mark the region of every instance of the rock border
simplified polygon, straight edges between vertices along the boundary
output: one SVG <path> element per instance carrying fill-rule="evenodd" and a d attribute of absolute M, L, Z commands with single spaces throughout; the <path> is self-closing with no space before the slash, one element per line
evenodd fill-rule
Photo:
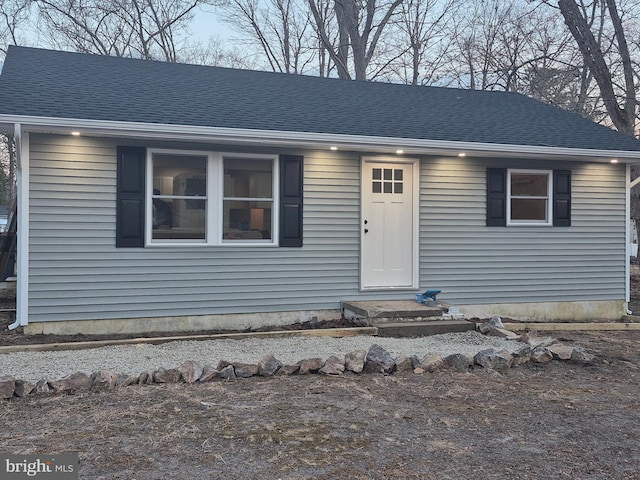
<path fill-rule="evenodd" d="M 528 333 L 520 335 L 505 329 L 499 316 L 494 316 L 489 321 L 479 325 L 479 331 L 485 335 L 498 336 L 526 344 L 514 352 L 492 348 L 479 351 L 474 355 L 459 353 L 444 356 L 429 354 L 421 359 L 415 355 L 408 357 L 404 355 L 394 358 L 381 345 L 373 344 L 368 350 L 357 350 L 347 353 L 343 359 L 333 356 L 325 360 L 318 357 L 304 359 L 292 365 L 284 365 L 271 354 L 263 355 L 256 365 L 222 360 L 215 367 L 190 360 L 175 368 L 160 368 L 152 372 L 144 371 L 137 375 L 119 374 L 105 370 L 89 373 L 79 371 L 55 380 L 42 379 L 35 383 L 18 379 L 8 375 L 0 376 L 0 398 L 8 399 L 36 394 L 70 394 L 86 391 L 103 391 L 133 385 L 143 385 L 173 383 L 202 383 L 218 380 L 232 380 L 256 376 L 269 377 L 276 375 L 301 375 L 314 374 L 337 376 L 349 371 L 353 374 L 374 373 L 389 375 L 394 373 L 412 371 L 415 375 L 447 368 L 466 373 L 477 366 L 487 370 L 504 370 L 528 363 L 547 364 L 553 360 L 591 363 L 595 358 L 580 346 L 563 343 L 551 337 L 538 337 Z"/>

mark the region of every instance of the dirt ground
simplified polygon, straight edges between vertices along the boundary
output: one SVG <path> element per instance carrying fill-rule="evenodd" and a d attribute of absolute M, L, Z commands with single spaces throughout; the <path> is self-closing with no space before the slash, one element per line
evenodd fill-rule
<path fill-rule="evenodd" d="M 477 369 L 465 374 L 449 370 L 420 374 L 320 376 L 316 375 L 246 379 L 192 385 L 132 386 L 105 393 L 29 397 L 0 402 L 0 452 L 28 454 L 76 453 L 80 458 L 80 478 L 85 479 L 466 479 L 640 479 L 640 331 L 626 332 L 552 332 L 555 337 L 580 344 L 597 357 L 589 364 L 554 362 L 545 366 L 529 364 L 499 373 Z"/>

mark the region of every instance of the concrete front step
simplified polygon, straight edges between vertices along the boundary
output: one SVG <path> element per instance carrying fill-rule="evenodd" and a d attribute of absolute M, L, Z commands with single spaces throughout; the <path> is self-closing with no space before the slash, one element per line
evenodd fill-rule
<path fill-rule="evenodd" d="M 416 322 L 403 322 L 372 324 L 378 328 L 378 336 L 383 337 L 416 337 L 433 335 L 445 333 L 462 332 L 475 330 L 475 323 L 462 320 L 436 320 L 438 321 Z"/>
<path fill-rule="evenodd" d="M 413 301 L 341 301 L 343 318 L 369 324 L 378 323 L 395 322 L 399 320 L 409 322 L 435 320 L 441 320 L 447 313 L 449 309 L 447 305 L 439 304 L 436 306 L 426 306 Z"/>

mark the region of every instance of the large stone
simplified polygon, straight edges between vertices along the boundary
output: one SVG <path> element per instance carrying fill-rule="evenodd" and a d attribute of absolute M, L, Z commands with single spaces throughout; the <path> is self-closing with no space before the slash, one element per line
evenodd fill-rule
<path fill-rule="evenodd" d="M 553 358 L 552 353 L 544 347 L 538 346 L 533 349 L 531 353 L 531 361 L 542 364 L 546 364 L 550 362 Z"/>
<path fill-rule="evenodd" d="M 178 369 L 180 373 L 182 380 L 187 383 L 191 384 L 199 380 L 203 372 L 204 368 L 201 364 L 192 360 L 188 360 L 183 363 Z"/>
<path fill-rule="evenodd" d="M 323 362 L 322 358 L 316 357 L 313 358 L 305 359 L 298 362 L 299 368 L 298 374 L 303 375 L 317 372 L 323 367 Z"/>
<path fill-rule="evenodd" d="M 442 368 L 444 364 L 443 360 L 441 356 L 437 354 L 429 354 L 424 357 L 420 362 L 420 367 L 426 371 L 433 372 L 438 369 Z"/>
<path fill-rule="evenodd" d="M 482 323 L 479 327 L 479 331 L 484 334 L 486 334 L 490 331 L 495 328 L 504 329 L 504 326 L 502 322 L 501 317 L 497 316 L 493 316 L 489 321 Z"/>
<path fill-rule="evenodd" d="M 181 375 L 180 371 L 175 368 L 168 369 L 160 368 L 153 373 L 153 379 L 155 383 L 177 383 L 180 381 Z"/>
<path fill-rule="evenodd" d="M 525 333 L 520 336 L 520 341 L 528 344 L 533 348 L 540 346 L 545 347 L 550 345 L 554 343 L 555 339 L 551 337 L 539 337 L 531 333 Z"/>
<path fill-rule="evenodd" d="M 396 367 L 395 362 L 391 355 L 382 347 L 380 345 L 374 344 L 369 349 L 366 357 L 364 371 L 370 373 L 381 373 L 388 374 L 393 372 Z"/>
<path fill-rule="evenodd" d="M 563 360 L 570 360 L 572 356 L 574 349 L 572 346 L 561 343 L 557 343 L 547 347 L 547 350 L 550 351 L 554 359 Z"/>
<path fill-rule="evenodd" d="M 91 375 L 92 385 L 92 389 L 96 391 L 109 390 L 115 387 L 117 379 L 117 375 L 107 370 L 99 370 L 101 371 L 95 372 Z"/>
<path fill-rule="evenodd" d="M 51 389 L 47 380 L 45 379 L 40 379 L 36 384 L 35 391 L 38 393 L 50 393 Z"/>
<path fill-rule="evenodd" d="M 15 387 L 15 382 L 16 384 L 15 378 L 9 375 L 2 375 L 0 378 L 0 398 L 7 399 L 14 397 Z"/>
<path fill-rule="evenodd" d="M 218 376 L 223 379 L 229 380 L 237 378 L 235 373 L 234 366 L 230 364 L 218 371 Z"/>
<path fill-rule="evenodd" d="M 35 383 L 23 380 L 15 380 L 15 390 L 14 392 L 17 397 L 24 397 L 28 395 L 35 390 L 36 385 Z"/>
<path fill-rule="evenodd" d="M 200 382 L 208 382 L 212 380 L 218 376 L 218 370 L 209 365 L 205 365 L 203 368 L 203 371 L 199 379 Z"/>
<path fill-rule="evenodd" d="M 575 345 L 571 358 L 572 361 L 590 363 L 594 361 L 594 356 L 585 351 L 581 346 Z"/>
<path fill-rule="evenodd" d="M 243 378 L 248 378 L 253 376 L 258 375 L 259 369 L 258 364 L 250 364 L 242 363 L 238 362 L 233 364 L 234 369 L 236 377 Z"/>
<path fill-rule="evenodd" d="M 153 374 L 150 372 L 142 371 L 138 377 L 138 382 L 136 382 L 140 385 L 146 385 L 153 384 Z"/>
<path fill-rule="evenodd" d="M 139 376 L 127 374 L 119 374 L 116 380 L 116 387 L 126 387 L 132 385 L 137 384 L 139 380 Z"/>
<path fill-rule="evenodd" d="M 299 372 L 300 366 L 299 364 L 293 364 L 291 365 L 284 365 L 278 370 L 277 374 L 280 375 L 293 375 Z"/>
<path fill-rule="evenodd" d="M 345 355 L 345 369 L 352 372 L 357 373 L 361 373 L 364 369 L 367 352 L 366 350 L 357 350 L 350 352 Z"/>
<path fill-rule="evenodd" d="M 493 368 L 493 364 L 495 356 L 498 352 L 493 348 L 489 348 L 491 349 L 486 349 L 479 352 L 474 356 L 474 360 L 475 364 L 482 366 L 484 368 L 490 369 Z"/>
<path fill-rule="evenodd" d="M 526 363 L 530 361 L 531 357 L 531 348 L 529 345 L 525 345 L 512 352 L 513 362 L 513 367 L 518 366 Z"/>
<path fill-rule="evenodd" d="M 498 366 L 498 369 L 503 368 L 511 368 L 513 365 L 513 357 L 512 353 L 505 349 L 503 349 L 498 352 L 502 358 L 503 358 L 506 366 Z M 502 360 L 499 360 L 499 365 L 502 365 Z"/>
<path fill-rule="evenodd" d="M 415 368 L 414 367 L 413 362 L 411 358 L 404 355 L 401 355 L 395 359 L 396 369 L 398 372 L 411 371 Z"/>
<path fill-rule="evenodd" d="M 497 370 L 510 368 L 513 358 L 507 351 L 497 351 L 492 348 L 478 352 L 474 357 L 475 363 L 487 369 L 492 369 Z"/>
<path fill-rule="evenodd" d="M 272 376 L 284 365 L 271 354 L 266 355 L 262 356 L 258 363 L 258 375 L 266 377 Z"/>
<path fill-rule="evenodd" d="M 486 332 L 486 336 L 493 336 L 503 338 L 510 340 L 520 340 L 520 335 L 510 331 L 503 328 L 492 328 Z"/>
<path fill-rule="evenodd" d="M 225 360 L 220 360 L 216 368 L 219 371 L 223 370 L 226 367 L 233 364 L 232 363 Z"/>
<path fill-rule="evenodd" d="M 87 373 L 78 371 L 62 378 L 61 379 L 49 382 L 51 387 L 55 393 L 64 392 L 72 393 L 79 391 L 86 391 L 90 390 L 93 384 L 93 380 Z"/>
<path fill-rule="evenodd" d="M 462 372 L 467 372 L 474 362 L 474 358 L 469 355 L 459 353 L 455 353 L 447 356 L 443 359 L 443 363 L 447 366 L 455 369 Z"/>
<path fill-rule="evenodd" d="M 410 357 L 412 369 L 414 369 L 419 367 L 423 368 L 422 367 L 420 360 L 417 356 L 418 355 L 413 355 Z"/>
<path fill-rule="evenodd" d="M 326 361 L 322 368 L 319 371 L 319 373 L 327 375 L 342 375 L 345 369 L 344 363 L 339 359 L 335 356 L 330 356 Z"/>

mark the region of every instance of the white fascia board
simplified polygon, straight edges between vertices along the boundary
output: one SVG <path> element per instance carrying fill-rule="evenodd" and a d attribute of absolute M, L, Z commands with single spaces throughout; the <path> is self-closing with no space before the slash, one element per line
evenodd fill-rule
<path fill-rule="evenodd" d="M 613 157 L 623 163 L 640 163 L 640 151 L 582 149 L 558 147 L 465 142 L 388 137 L 266 130 L 131 122 L 43 117 L 0 115 L 0 123 L 22 123 L 24 131 L 38 133 L 68 133 L 72 130 L 79 130 L 86 135 L 111 136 L 186 141 L 200 141 L 243 144 L 248 145 L 264 145 L 321 148 L 335 146 L 342 150 L 385 152 L 401 148 L 405 154 L 456 155 L 460 152 L 470 156 L 488 154 L 506 157 L 538 158 L 609 162 Z"/>

